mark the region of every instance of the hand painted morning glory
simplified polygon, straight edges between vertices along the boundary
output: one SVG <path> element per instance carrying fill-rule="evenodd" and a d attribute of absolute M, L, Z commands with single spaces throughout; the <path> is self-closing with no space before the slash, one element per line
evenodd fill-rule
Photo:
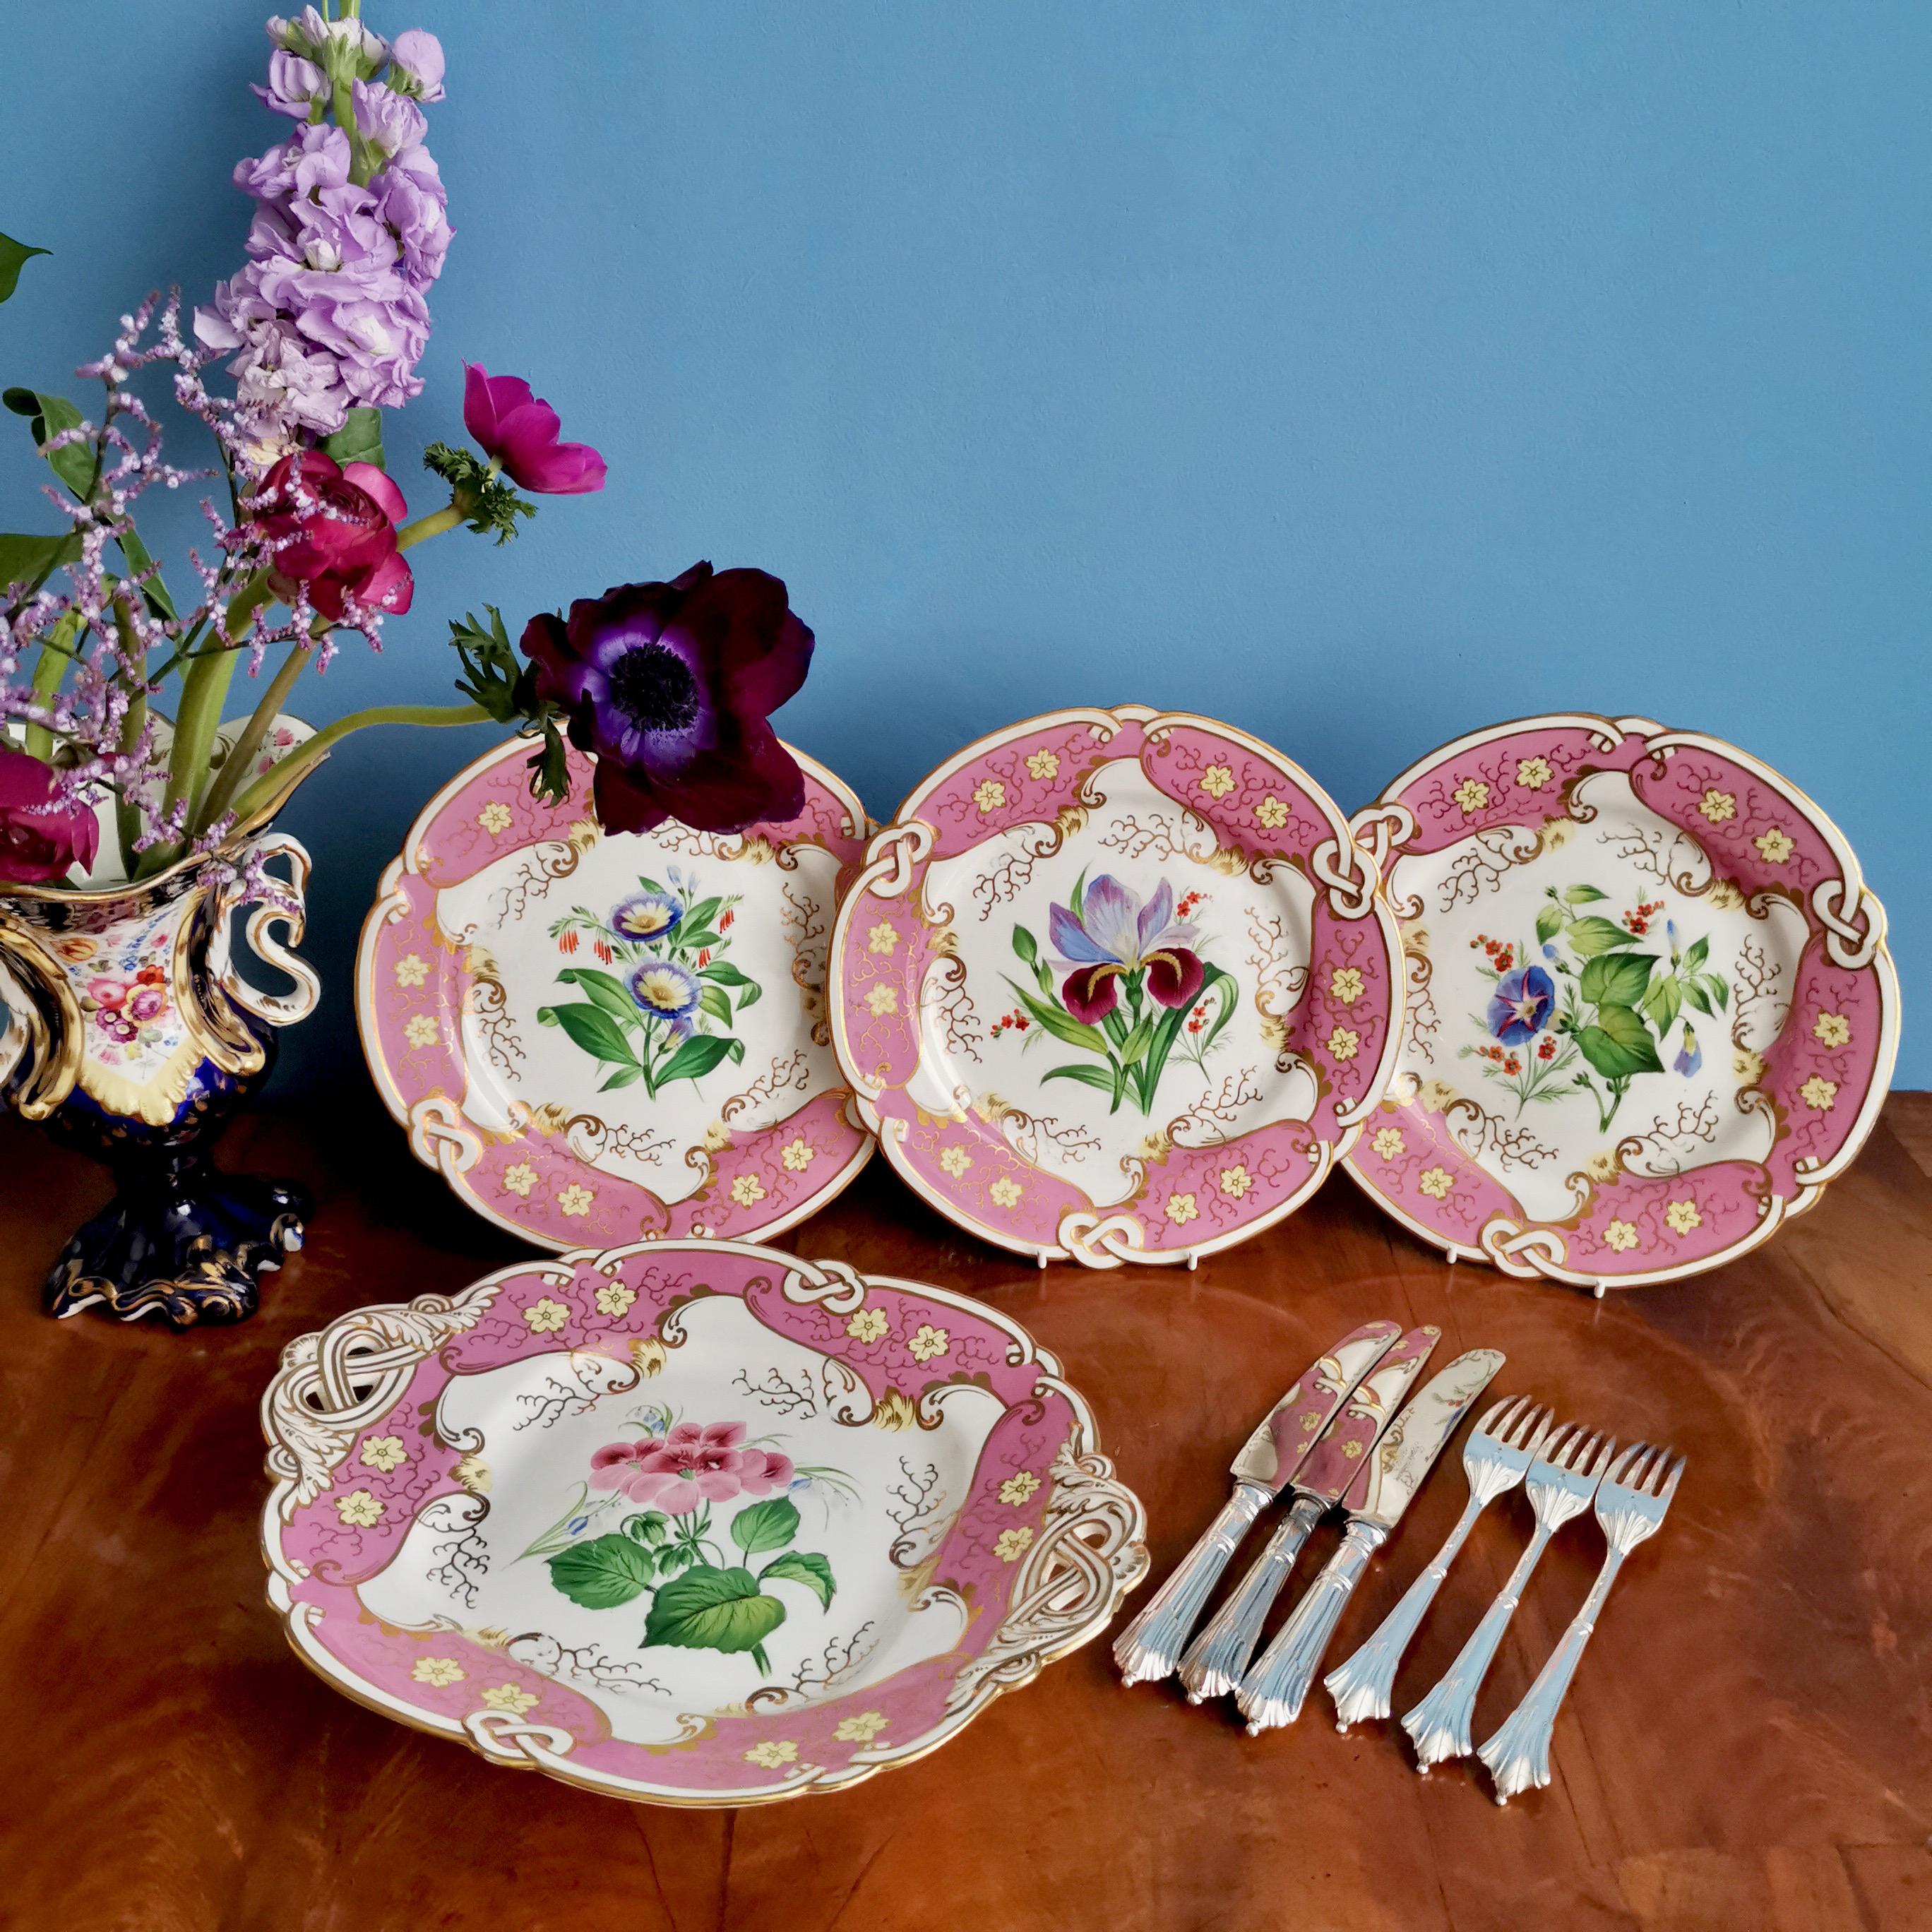
<path fill-rule="evenodd" d="M 670 894 L 658 892 L 646 892 L 628 897 L 619 903 L 610 914 L 610 929 L 622 938 L 640 942 L 662 938 L 674 931 L 683 916 L 684 908 Z"/>
<path fill-rule="evenodd" d="M 629 985 L 632 995 L 646 1017 L 669 1022 L 674 1034 L 681 1037 L 691 1033 L 703 989 L 696 974 L 674 960 L 652 960 L 644 964 L 631 976 Z"/>
<path fill-rule="evenodd" d="M 1061 995 L 1069 1012 L 1085 1024 L 1096 1024 L 1117 1007 L 1122 978 L 1145 970 L 1146 989 L 1157 1004 L 1170 1010 L 1186 1004 L 1200 989 L 1204 975 L 1196 928 L 1174 921 L 1172 889 L 1165 880 L 1144 905 L 1138 895 L 1110 875 L 1102 874 L 1088 886 L 1076 909 L 1056 904 L 1049 908 L 1048 934 L 1060 955 L 1060 969 L 1065 975 Z"/>
<path fill-rule="evenodd" d="M 1687 1021 L 1684 1028 L 1682 1047 L 1672 1062 L 1674 1069 L 1680 1076 L 1689 1076 L 1696 1074 L 1702 1066 L 1702 1055 L 1691 1025 Z"/>
<path fill-rule="evenodd" d="M 1525 967 L 1501 976 L 1487 1009 L 1487 1024 L 1496 1037 L 1506 1045 L 1520 1045 L 1532 1039 L 1547 1022 L 1555 1004 L 1555 986 L 1549 975 L 1540 967 Z"/>
<path fill-rule="evenodd" d="M 521 648 L 534 664 L 536 698 L 568 714 L 571 741 L 598 758 L 593 796 L 598 821 L 610 832 L 647 831 L 673 818 L 696 830 L 728 833 L 796 817 L 803 807 L 804 776 L 769 726 L 768 715 L 798 691 L 810 666 L 814 634 L 789 609 L 784 583 L 754 568 L 716 572 L 701 562 L 671 582 L 618 586 L 598 599 L 577 599 L 567 619 L 541 613 L 524 629 Z"/>

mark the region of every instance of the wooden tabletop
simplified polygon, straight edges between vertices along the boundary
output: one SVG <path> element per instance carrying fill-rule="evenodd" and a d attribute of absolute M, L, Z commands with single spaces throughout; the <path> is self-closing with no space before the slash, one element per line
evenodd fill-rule
<path fill-rule="evenodd" d="M 1449 1345 L 1506 1350 L 1498 1390 L 1530 1390 L 1621 1436 L 1670 1442 L 1690 1459 L 1672 1516 L 1614 1592 L 1556 1730 L 1554 1784 L 1498 1810 L 1480 1774 L 1453 1766 L 1420 1779 L 1388 1726 L 1337 1735 L 1318 1690 L 1298 1726 L 1251 1741 L 1222 1709 L 1188 1708 L 1169 1687 L 1122 1689 L 1100 1641 L 994 1705 L 950 1745 L 855 1790 L 730 1814 L 636 1807 L 504 1769 L 350 1703 L 297 1662 L 266 1605 L 255 1524 L 266 1488 L 256 1403 L 286 1341 L 361 1304 L 454 1289 L 520 1253 L 418 1167 L 373 1100 L 244 1122 L 224 1149 L 230 1165 L 301 1175 L 318 1196 L 309 1240 L 242 1329 L 182 1336 L 40 1315 L 38 1281 L 62 1238 L 106 1194 L 101 1173 L 9 1121 L 0 1143 L 0 1724 L 10 1762 L 0 1808 L 0 1920 L 25 1928 L 1925 1928 L 1932 1912 L 1932 1095 L 1897 1096 L 1855 1171 L 1763 1250 L 1694 1283 L 1591 1299 L 1439 1260 L 1339 1178 L 1300 1215 L 1198 1271 L 1033 1270 L 951 1231 L 878 1163 L 784 1246 L 988 1298 L 1057 1352 L 1098 1414 L 1102 1445 L 1148 1504 L 1156 1576 L 1175 1562 L 1224 1496 L 1232 1450 L 1312 1354 L 1366 1318 L 1440 1323 Z M 1589 1586 L 1602 1546 L 1588 1525 L 1560 1537 L 1534 1580 L 1478 1706 L 1479 1737 L 1519 1696 Z M 1483 1520 L 1406 1662 L 1397 1697 L 1413 1698 L 1444 1668 L 1521 1547 L 1528 1514 L 1520 1493 Z M 1453 1468 L 1431 1479 L 1345 1618 L 1331 1661 L 1379 1621 L 1456 1516 L 1465 1491 Z"/>

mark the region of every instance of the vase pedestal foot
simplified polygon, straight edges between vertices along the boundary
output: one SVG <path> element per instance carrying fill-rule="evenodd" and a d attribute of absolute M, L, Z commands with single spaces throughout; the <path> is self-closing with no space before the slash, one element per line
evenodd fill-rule
<path fill-rule="evenodd" d="M 174 1330 L 240 1322 L 256 1312 L 260 1275 L 280 1265 L 284 1253 L 299 1249 L 312 1203 L 306 1190 L 294 1182 L 224 1174 L 202 1159 L 177 1157 L 164 1172 L 124 1176 L 116 1198 L 68 1242 L 46 1279 L 44 1299 L 49 1313 L 62 1318 L 88 1310 L 124 1322 L 153 1317 Z"/>

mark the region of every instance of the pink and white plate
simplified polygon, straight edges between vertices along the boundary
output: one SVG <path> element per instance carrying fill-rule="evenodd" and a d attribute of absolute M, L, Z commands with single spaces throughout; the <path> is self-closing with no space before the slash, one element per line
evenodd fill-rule
<path fill-rule="evenodd" d="M 988 1240 L 1047 1262 L 1186 1263 L 1256 1234 L 1304 1202 L 1354 1140 L 1382 1090 L 1397 1043 L 1400 942 L 1371 859 L 1322 789 L 1283 755 L 1234 728 L 1192 715 L 1125 707 L 1066 710 L 1029 719 L 971 745 L 919 785 L 872 844 L 837 916 L 831 962 L 834 1047 L 860 1106 L 898 1172 L 944 1214 Z"/>
<path fill-rule="evenodd" d="M 1460 739 L 1403 773 L 1354 824 L 1381 856 L 1407 950 L 1407 1005 L 1396 1076 L 1372 1127 L 1348 1157 L 1354 1177 L 1398 1220 L 1456 1256 L 1594 1288 L 1669 1281 L 1742 1255 L 1808 1207 L 1856 1156 L 1883 1102 L 1897 1048 L 1899 994 L 1880 908 L 1842 835 L 1814 803 L 1762 763 L 1721 740 L 1636 719 L 1556 715 L 1501 725 Z"/>
<path fill-rule="evenodd" d="M 263 1402 L 273 1490 L 262 1519 L 270 1600 L 300 1657 L 347 1695 L 407 1724 L 468 1744 L 490 1760 L 628 1799 L 697 1805 L 743 1804 L 849 1786 L 943 1744 L 994 1698 L 1101 1631 L 1147 1566 L 1142 1508 L 1098 1452 L 1088 1406 L 1021 1328 L 964 1297 L 742 1244 L 669 1239 L 507 1268 L 457 1295 L 361 1310 L 292 1343 Z"/>
<path fill-rule="evenodd" d="M 840 880 L 858 861 L 868 821 L 856 796 L 833 775 L 806 758 L 806 804 L 796 820 L 723 836 L 668 824 L 646 835 L 602 832 L 590 808 L 590 760 L 572 751 L 568 796 L 555 806 L 532 799 L 527 785 L 528 745 L 513 739 L 470 765 L 430 801 L 383 879 L 362 934 L 356 993 L 364 1050 L 377 1088 L 418 1156 L 482 1214 L 554 1250 L 664 1235 L 761 1238 L 793 1226 L 845 1186 L 871 1154 L 873 1137 L 856 1120 L 832 1052 L 824 991 L 827 949 Z"/>

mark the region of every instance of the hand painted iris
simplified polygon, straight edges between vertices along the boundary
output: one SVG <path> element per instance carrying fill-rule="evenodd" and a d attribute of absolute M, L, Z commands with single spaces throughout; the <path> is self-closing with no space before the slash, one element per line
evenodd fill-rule
<path fill-rule="evenodd" d="M 643 964 L 631 976 L 629 984 L 633 997 L 646 1017 L 664 1021 L 680 1035 L 690 1032 L 702 990 L 697 976 L 686 968 L 672 961 L 650 961 Z"/>
<path fill-rule="evenodd" d="M 665 892 L 646 892 L 625 898 L 614 910 L 610 920 L 612 930 L 623 938 L 640 941 L 658 939 L 670 932 L 682 918 L 684 909 L 677 900 Z"/>
<path fill-rule="evenodd" d="M 1687 1077 L 1695 1074 L 1701 1066 L 1702 1056 L 1692 1027 L 1687 1022 L 1684 1027 L 1682 1047 L 1673 1062 L 1674 1070 L 1681 1075 Z"/>
<path fill-rule="evenodd" d="M 1555 988 L 1551 977 L 1540 967 L 1525 967 L 1502 975 L 1487 1008 L 1487 1024 L 1496 1037 L 1506 1045 L 1520 1045 L 1532 1039 L 1546 1024 L 1555 1004 Z"/>
<path fill-rule="evenodd" d="M 1196 928 L 1174 920 L 1172 889 L 1164 881 L 1144 904 L 1138 892 L 1105 874 L 1088 884 L 1076 908 L 1054 904 L 1049 911 L 1049 937 L 1060 954 L 1063 1001 L 1072 1016 L 1090 1025 L 1104 1018 L 1118 1004 L 1120 980 L 1144 972 L 1145 988 L 1156 1003 L 1170 1009 L 1184 1005 L 1198 992 L 1205 975 Z"/>

